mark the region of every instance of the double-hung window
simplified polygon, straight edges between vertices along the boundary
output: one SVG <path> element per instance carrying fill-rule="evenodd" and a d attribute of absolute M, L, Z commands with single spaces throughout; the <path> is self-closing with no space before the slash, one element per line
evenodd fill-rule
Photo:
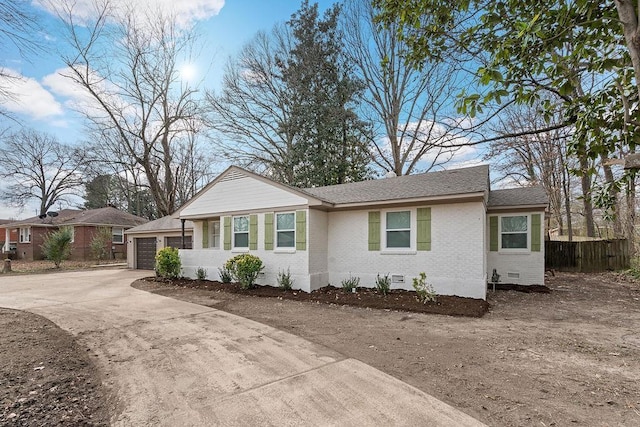
<path fill-rule="evenodd" d="M 121 227 L 112 227 L 112 243 L 115 244 L 120 244 L 124 243 L 124 229 Z"/>
<path fill-rule="evenodd" d="M 500 237 L 501 249 L 528 249 L 528 215 L 515 215 L 513 216 L 504 216 L 500 217 Z"/>
<path fill-rule="evenodd" d="M 411 247 L 411 211 L 397 211 L 395 212 L 386 212 L 386 248 L 392 249 L 396 249 L 400 248 L 407 249 Z"/>
<path fill-rule="evenodd" d="M 246 216 L 233 217 L 233 247 L 238 248 L 249 248 L 249 218 L 250 217 Z"/>
<path fill-rule="evenodd" d="M 31 232 L 30 227 L 21 227 L 19 233 L 19 242 L 22 243 L 30 243 L 31 239 Z"/>
<path fill-rule="evenodd" d="M 214 221 L 210 222 L 209 227 L 210 236 L 209 237 L 209 248 L 215 248 L 220 249 L 220 223 L 219 219 Z"/>
<path fill-rule="evenodd" d="M 294 248 L 296 243 L 295 238 L 295 228 L 296 224 L 295 213 L 276 213 L 276 244 L 277 248 Z"/>

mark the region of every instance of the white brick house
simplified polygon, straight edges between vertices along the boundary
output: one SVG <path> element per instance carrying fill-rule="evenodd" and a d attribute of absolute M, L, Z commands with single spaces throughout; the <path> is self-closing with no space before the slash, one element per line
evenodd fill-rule
<path fill-rule="evenodd" d="M 218 270 L 226 260 L 240 253 L 253 253 L 263 260 L 265 269 L 257 283 L 275 285 L 278 272 L 289 269 L 294 280 L 294 287 L 308 292 L 329 284 L 339 286 L 342 280 L 351 276 L 361 277 L 360 285 L 374 287 L 377 274 L 392 276 L 392 288 L 411 289 L 412 278 L 424 271 L 437 293 L 485 299 L 488 278 L 494 269 L 502 276 L 500 281 L 527 285 L 544 283 L 543 221 L 548 199 L 541 188 L 490 191 L 488 166 L 483 166 L 306 189 L 292 188 L 232 165 L 177 212 L 178 218 L 193 221 L 193 248 L 180 251 L 185 276 L 194 277 L 198 267 L 206 268 L 210 279 L 218 279 Z"/>

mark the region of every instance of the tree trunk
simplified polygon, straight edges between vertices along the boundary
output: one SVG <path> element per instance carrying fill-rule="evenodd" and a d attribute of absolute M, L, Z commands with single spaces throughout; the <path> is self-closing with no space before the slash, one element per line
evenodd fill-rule
<path fill-rule="evenodd" d="M 595 237 L 595 228 L 593 214 L 593 206 L 591 200 L 591 179 L 588 172 L 589 168 L 588 159 L 585 154 L 580 154 L 579 159 L 581 174 L 581 184 L 586 232 L 586 237 Z"/>
<path fill-rule="evenodd" d="M 619 197 L 619 190 L 617 190 L 615 186 L 612 186 L 610 192 L 610 196 L 613 200 L 614 213 L 613 222 L 614 238 L 623 238 L 623 229 Z M 601 159 L 603 163 L 603 169 L 605 182 L 608 184 L 613 184 L 615 181 L 611 167 L 605 164 L 606 156 L 601 155 Z"/>

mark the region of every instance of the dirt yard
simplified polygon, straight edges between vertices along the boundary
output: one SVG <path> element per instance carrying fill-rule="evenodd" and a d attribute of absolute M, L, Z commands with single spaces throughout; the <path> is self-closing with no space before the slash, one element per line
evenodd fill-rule
<path fill-rule="evenodd" d="M 186 288 L 144 281 L 136 282 L 135 286 L 160 294 L 214 307 L 276 327 L 329 347 L 371 365 L 447 402 L 492 426 L 564 426 L 568 425 L 619 426 L 640 425 L 640 284 L 619 274 L 610 273 L 597 275 L 562 274 L 546 279 L 552 293 L 525 293 L 510 291 L 489 292 L 490 311 L 480 319 L 358 308 L 341 305 L 248 296 L 211 290 Z"/>
<path fill-rule="evenodd" d="M 369 364 L 445 401 L 492 426 L 633 426 L 640 425 L 640 284 L 617 273 L 596 275 L 560 274 L 547 280 L 552 293 L 489 292 L 490 311 L 481 318 L 457 317 L 389 310 L 376 310 L 316 302 L 257 297 L 205 289 L 184 288 L 150 281 L 137 281 L 134 286 L 149 291 L 217 308 L 265 323 L 324 345 Z M 108 404 L 100 387 L 101 379 L 86 349 L 75 342 L 73 337 L 42 317 L 10 310 L 0 310 L 0 393 L 2 404 L 0 425 L 104 425 L 108 417 Z"/>
<path fill-rule="evenodd" d="M 40 316 L 30 313 L 0 308 L 0 393 L 0 425 L 7 426 L 107 426 L 109 417 L 105 397 L 101 385 L 101 378 L 94 363 L 88 356 L 87 349 L 79 346 L 71 334 L 60 329 L 55 324 Z"/>

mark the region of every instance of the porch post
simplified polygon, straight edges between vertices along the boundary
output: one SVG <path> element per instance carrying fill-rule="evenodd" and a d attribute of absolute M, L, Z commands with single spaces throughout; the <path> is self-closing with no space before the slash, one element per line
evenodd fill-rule
<path fill-rule="evenodd" d="M 185 219 L 181 219 L 181 249 L 185 249 Z"/>
<path fill-rule="evenodd" d="M 9 252 L 10 248 L 10 229 L 7 227 L 5 227 L 5 242 L 3 248 L 3 252 Z"/>

